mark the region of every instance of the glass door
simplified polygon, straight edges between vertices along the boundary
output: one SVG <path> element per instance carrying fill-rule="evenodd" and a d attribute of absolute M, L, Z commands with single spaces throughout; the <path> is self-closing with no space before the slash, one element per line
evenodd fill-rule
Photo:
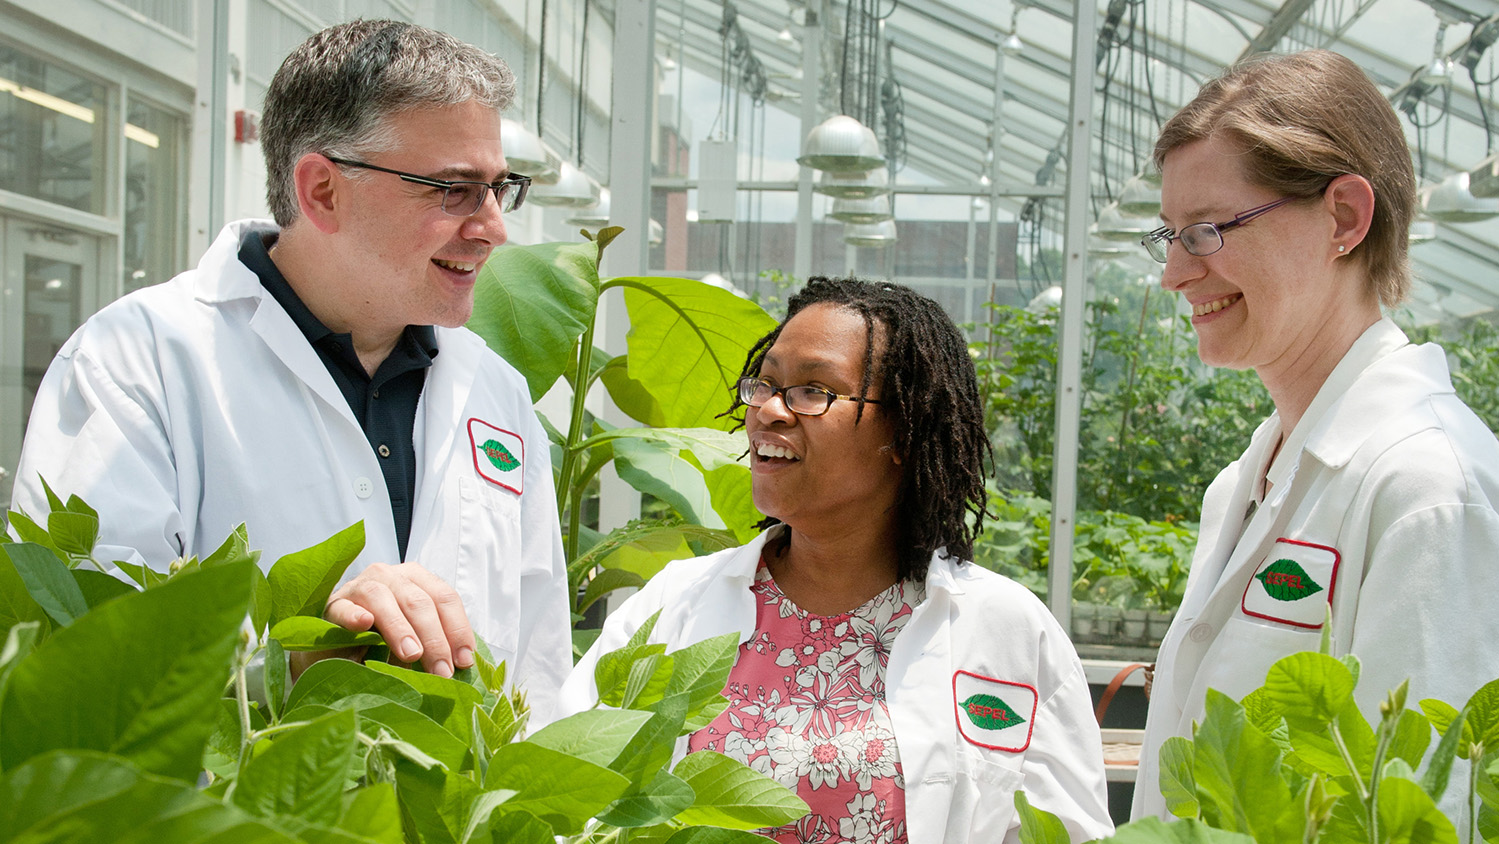
<path fill-rule="evenodd" d="M 8 506 L 23 435 L 40 382 L 56 352 L 83 320 L 109 299 L 99 271 L 101 242 L 100 237 L 55 225 L 0 215 L 0 332 L 0 473 L 0 505 Z"/>

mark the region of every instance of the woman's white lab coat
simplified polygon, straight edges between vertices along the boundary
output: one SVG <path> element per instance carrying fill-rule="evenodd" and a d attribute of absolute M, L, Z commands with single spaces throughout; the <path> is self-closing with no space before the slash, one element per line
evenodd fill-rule
<path fill-rule="evenodd" d="M 1167 737 L 1192 735 L 1192 721 L 1202 719 L 1206 688 L 1215 688 L 1237 699 L 1263 684 L 1269 667 L 1286 654 L 1317 649 L 1329 605 L 1335 654 L 1357 654 L 1363 666 L 1355 698 L 1373 724 L 1387 692 L 1410 677 L 1409 704 L 1434 696 L 1461 706 L 1480 685 L 1499 676 L 1499 614 L 1493 610 L 1499 583 L 1499 441 L 1454 394 L 1443 351 L 1435 345 L 1412 345 L 1393 323 L 1384 319 L 1366 330 L 1336 367 L 1269 468 L 1269 493 L 1245 521 L 1255 485 L 1282 430 L 1275 415 L 1258 428 L 1246 453 L 1217 477 L 1206 493 L 1199 539 L 1181 608 L 1160 649 L 1134 800 L 1134 816 L 1168 816 L 1159 787 L 1158 751 Z M 1455 810 L 1459 788 L 1452 788 L 1442 808 Z"/>
<path fill-rule="evenodd" d="M 194 270 L 116 301 L 88 320 L 63 346 L 41 383 L 23 450 L 13 502 L 34 516 L 48 511 L 39 474 L 63 497 L 76 493 L 101 513 L 101 561 L 140 559 L 160 569 L 178 556 L 209 554 L 243 521 L 264 566 L 363 520 L 367 542 L 345 579 L 374 562 L 400 563 L 390 505 L 378 459 L 333 380 L 307 339 L 237 254 L 244 232 L 269 223 L 240 222 L 226 227 Z M 437 328 L 438 353 L 427 375 L 415 423 L 418 473 L 407 559 L 418 562 L 457 588 L 474 628 L 527 687 L 539 721 L 544 721 L 571 662 L 569 614 L 547 438 L 534 413 L 524 379 L 469 330 Z M 482 451 L 490 440 L 503 444 L 521 464 L 503 472 Z"/>
<path fill-rule="evenodd" d="M 1111 834 L 1099 730 L 1094 721 L 1085 675 L 1073 647 L 1048 611 L 1031 593 L 1014 582 L 971 564 L 960 566 L 935 554 L 928 569 L 926 600 L 914 608 L 908 624 L 895 640 L 886 674 L 888 703 L 904 774 L 907 826 L 911 842 L 1018 842 L 1018 825 L 1013 806 L 1013 792 L 1024 789 L 1031 804 L 1060 816 L 1077 843 Z M 675 650 L 720 634 L 736 633 L 742 643 L 753 635 L 756 605 L 750 589 L 766 535 L 748 544 L 704 557 L 674 562 L 608 617 L 600 637 L 563 685 L 562 712 L 590 709 L 597 697 L 593 673 L 599 656 L 624 645 L 632 633 L 656 610 L 663 610 L 649 640 Z M 963 715 L 961 704 L 978 693 L 999 697 L 1026 719 L 1026 723 L 988 732 Z"/>

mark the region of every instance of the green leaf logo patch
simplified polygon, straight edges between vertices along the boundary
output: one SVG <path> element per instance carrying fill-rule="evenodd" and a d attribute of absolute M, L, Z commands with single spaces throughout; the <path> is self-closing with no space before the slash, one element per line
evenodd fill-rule
<path fill-rule="evenodd" d="M 1255 576 L 1262 584 L 1267 595 L 1274 600 L 1285 602 L 1296 601 L 1322 591 L 1324 587 L 1319 584 L 1294 560 L 1282 558 L 1271 564 Z"/>
<path fill-rule="evenodd" d="M 520 465 L 520 461 L 502 444 L 498 440 L 490 439 L 483 443 L 480 448 L 492 464 L 501 471 L 506 472 L 512 471 Z"/>
<path fill-rule="evenodd" d="M 981 693 L 972 695 L 960 703 L 960 707 L 972 724 L 984 730 L 999 730 L 1025 723 L 1025 720 L 1001 699 L 995 696 Z"/>

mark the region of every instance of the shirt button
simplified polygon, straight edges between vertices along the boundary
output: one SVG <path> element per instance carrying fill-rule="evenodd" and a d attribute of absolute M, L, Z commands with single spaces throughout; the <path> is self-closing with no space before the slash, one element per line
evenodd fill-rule
<path fill-rule="evenodd" d="M 376 388 L 373 392 L 373 399 L 380 399 L 380 390 Z"/>
<path fill-rule="evenodd" d="M 374 490 L 374 486 L 371 480 L 365 477 L 360 477 L 355 480 L 354 485 L 354 490 L 357 496 L 361 499 L 367 499 L 372 496 Z"/>
<path fill-rule="evenodd" d="M 384 444 L 380 444 L 377 449 L 378 454 L 383 458 L 387 458 L 390 456 L 391 452 L 388 446 Z"/>
<path fill-rule="evenodd" d="M 1188 635 L 1193 641 L 1201 643 L 1206 641 L 1212 637 L 1214 633 L 1214 629 L 1211 624 L 1202 623 L 1196 625 L 1191 628 Z"/>

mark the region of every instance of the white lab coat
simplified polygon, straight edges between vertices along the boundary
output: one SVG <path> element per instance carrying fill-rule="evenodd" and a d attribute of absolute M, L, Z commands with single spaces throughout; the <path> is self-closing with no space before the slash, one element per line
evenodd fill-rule
<path fill-rule="evenodd" d="M 933 555 L 926 582 L 927 594 L 895 641 L 886 673 L 887 699 L 904 774 L 907 826 L 911 842 L 1018 842 L 1018 823 L 1013 806 L 1013 792 L 1024 789 L 1031 804 L 1060 816 L 1077 843 L 1111 834 L 1099 729 L 1094 721 L 1086 678 L 1074 648 L 1048 611 L 1029 591 L 996 573 Z M 607 618 L 603 632 L 563 685 L 562 713 L 588 710 L 598 698 L 593 673 L 600 655 L 621 647 L 652 613 L 663 610 L 649 640 L 675 650 L 721 634 L 736 633 L 741 643 L 752 637 L 757 612 L 751 586 L 767 533 L 744 546 L 671 564 Z M 1030 722 L 989 738 L 960 719 L 957 704 L 977 690 L 997 693 Z M 1011 749 L 980 746 L 965 738 L 964 728 L 973 738 Z"/>
<path fill-rule="evenodd" d="M 34 516 L 48 510 L 38 477 L 43 476 L 62 497 L 77 494 L 101 513 L 100 560 L 142 560 L 162 570 L 177 556 L 209 554 L 243 521 L 264 566 L 363 520 L 367 543 L 344 580 L 375 562 L 401 563 L 387 492 L 378 460 L 339 389 L 305 336 L 237 255 L 244 232 L 269 221 L 243 221 L 226 227 L 197 266 L 166 283 L 125 296 L 91 317 L 63 346 L 40 385 L 19 465 L 13 503 Z M 528 691 L 537 723 L 546 721 L 571 662 L 570 623 L 548 440 L 535 416 L 524 379 L 469 330 L 436 328 L 439 353 L 428 373 L 416 416 L 417 478 L 407 559 L 417 561 L 457 589 L 474 628 Z M 523 464 L 507 473 L 478 465 L 470 428 L 482 443 L 498 437 Z"/>
<path fill-rule="evenodd" d="M 1169 817 L 1159 787 L 1158 751 L 1167 737 L 1192 735 L 1192 722 L 1202 718 L 1207 687 L 1238 699 L 1263 684 L 1269 667 L 1284 655 L 1317 648 L 1329 602 L 1335 655 L 1354 653 L 1363 663 L 1356 698 L 1362 713 L 1377 725 L 1379 702 L 1409 676 L 1409 705 L 1434 696 L 1461 707 L 1474 690 L 1499 674 L 1499 616 L 1492 608 L 1499 586 L 1499 441 L 1454 394 L 1443 352 L 1437 345 L 1413 345 L 1387 318 L 1368 328 L 1334 369 L 1269 469 L 1269 494 L 1245 524 L 1244 517 L 1260 472 L 1282 430 L 1274 414 L 1257 429 L 1246 453 L 1217 477 L 1205 495 L 1200 534 L 1181 607 L 1160 648 L 1132 814 Z M 1268 583 L 1287 575 L 1265 574 L 1264 568 L 1283 558 L 1294 559 L 1321 590 L 1290 601 L 1272 599 Z M 1456 774 L 1442 807 L 1455 819 L 1462 788 Z"/>

